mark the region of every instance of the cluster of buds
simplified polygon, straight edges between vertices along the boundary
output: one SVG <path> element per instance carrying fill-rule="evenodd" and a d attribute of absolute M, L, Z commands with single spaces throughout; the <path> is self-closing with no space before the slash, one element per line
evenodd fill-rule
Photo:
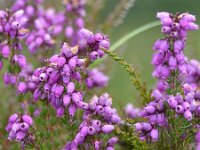
<path fill-rule="evenodd" d="M 30 132 L 29 130 L 32 125 L 33 125 L 33 121 L 31 117 L 28 115 L 22 115 L 14 114 L 10 116 L 8 123 L 6 127 L 6 129 L 9 133 L 9 135 L 8 139 L 10 140 L 14 140 L 14 139 L 18 141 L 25 142 L 25 143 L 29 141 L 30 143 L 30 140 L 34 140 L 34 138 Z"/>
<path fill-rule="evenodd" d="M 17 91 L 18 94 L 25 94 L 26 92 L 35 88 L 35 85 L 30 82 L 29 83 L 29 79 L 33 72 L 33 67 L 32 65 L 27 63 L 27 64 L 20 72 L 16 77 L 18 82 Z"/>
<path fill-rule="evenodd" d="M 153 100 L 154 101 L 152 101 L 145 106 L 144 109 L 142 109 L 139 113 L 139 117 L 143 117 L 148 118 L 150 123 L 153 125 L 166 125 L 167 123 L 166 118 L 164 114 L 164 103 L 165 101 L 163 96 L 158 90 L 154 90 L 152 94 Z"/>
<path fill-rule="evenodd" d="M 153 141 L 157 141 L 159 136 L 158 129 L 154 128 L 153 127 L 150 123 L 144 122 L 140 122 L 142 123 L 137 123 L 135 124 L 135 128 L 138 133 L 141 140 L 144 140 L 149 141 L 149 140 Z"/>
<path fill-rule="evenodd" d="M 42 0 L 33 0 L 29 1 L 25 0 L 17 0 L 13 5 L 11 10 L 16 11 L 20 9 L 22 9 L 26 12 L 24 14 L 28 20 L 26 24 L 27 27 L 31 27 L 32 29 L 29 35 L 26 39 L 26 44 L 28 48 L 31 53 L 35 53 L 37 52 L 39 48 L 49 48 L 55 45 L 55 41 L 54 38 L 60 34 L 62 32 L 63 28 L 63 24 L 65 20 L 65 17 L 63 12 L 59 12 L 57 13 L 54 8 L 50 8 L 46 9 L 42 6 Z"/>
<path fill-rule="evenodd" d="M 185 44 L 187 35 L 187 31 L 193 30 L 197 30 L 199 26 L 194 23 L 196 20 L 195 16 L 192 15 L 187 13 L 173 15 L 166 12 L 159 12 L 161 13 L 157 13 L 157 17 L 160 19 L 162 26 L 162 32 L 164 33 L 165 37 L 164 39 L 160 39 L 156 41 L 153 47 L 153 48 L 156 52 L 154 55 L 152 62 L 155 68 L 155 71 L 153 72 L 153 76 L 158 78 L 159 80 L 158 87 L 160 91 L 164 91 L 169 86 L 167 80 L 171 74 L 178 71 L 179 72 L 184 74 L 188 73 L 188 66 L 186 62 L 187 61 L 183 53 L 184 47 L 185 49 Z"/>
<path fill-rule="evenodd" d="M 107 85 L 109 78 L 101 72 L 96 68 L 92 69 L 87 71 L 87 76 L 88 76 L 86 80 L 86 84 L 88 88 L 99 87 L 103 87 Z"/>
<path fill-rule="evenodd" d="M 112 132 L 115 128 L 114 124 L 119 123 L 120 123 L 121 119 L 118 115 L 116 109 L 112 109 L 112 100 L 110 96 L 106 93 L 98 97 L 94 96 L 89 104 L 84 104 L 83 108 L 84 110 L 83 119 L 84 119 L 82 123 L 80 124 L 78 133 L 76 135 L 73 141 L 67 143 L 65 149 L 70 149 L 74 148 L 76 149 L 82 144 L 86 145 L 87 146 L 86 142 L 89 140 L 93 140 L 93 137 L 102 134 L 108 134 Z M 94 149 L 102 149 L 103 147 L 101 140 L 102 139 L 98 139 L 93 145 L 88 145 L 96 148 Z M 112 148 L 113 148 L 114 144 L 118 141 L 116 138 L 111 138 L 108 142 L 107 147 Z M 116 142 L 112 142 L 115 141 L 117 141 Z"/>
<path fill-rule="evenodd" d="M 24 26 L 26 24 L 27 20 L 28 19 L 24 16 L 24 12 L 23 10 L 19 10 L 14 13 L 13 13 L 8 10 L 6 11 L 0 10 L 0 17 L 1 21 L 0 26 L 0 33 L 6 36 L 7 36 L 12 39 L 19 39 L 24 37 L 27 33 L 27 31 Z M 8 40 L 7 42 L 9 42 Z"/>
<path fill-rule="evenodd" d="M 79 30 L 83 28 L 84 28 L 85 24 L 84 17 L 86 16 L 85 7 L 85 0 L 79 0 L 75 1 L 71 0 L 64 0 L 63 3 L 65 7 L 65 14 L 66 18 L 68 18 L 65 25 L 65 36 L 72 46 L 77 44 L 80 45 L 81 43 L 81 38 L 82 38 L 79 33 Z M 73 19 L 68 19 L 71 17 L 73 17 Z"/>
<path fill-rule="evenodd" d="M 76 86 L 76 84 L 78 84 L 82 81 L 81 72 L 81 67 L 83 67 L 84 63 L 84 59 L 79 59 L 77 55 L 78 51 L 78 47 L 71 47 L 67 44 L 65 43 L 62 48 L 60 52 L 60 54 L 53 55 L 48 61 L 48 65 L 44 67 L 36 69 L 30 79 L 30 83 L 31 82 L 36 85 L 33 93 L 33 97 L 36 102 L 39 99 L 47 100 L 57 111 L 57 116 L 60 117 L 64 115 L 64 111 L 66 107 L 69 107 L 69 112 L 70 116 L 73 116 L 75 112 L 77 107 L 79 107 L 79 102 L 82 101 L 82 95 Z"/>
<path fill-rule="evenodd" d="M 174 109 L 178 115 L 183 115 L 186 120 L 190 121 L 192 120 L 194 116 L 199 116 L 200 114 L 200 103 L 199 105 L 200 97 L 200 91 L 196 90 L 188 84 L 184 84 L 186 85 L 183 85 L 184 93 L 184 98 L 182 95 L 178 94 L 175 96 L 171 96 L 173 95 L 168 96 L 168 97 L 167 101 L 171 109 Z"/>
<path fill-rule="evenodd" d="M 69 0 L 63 0 L 63 4 L 65 5 L 65 8 L 68 13 L 73 13 L 77 15 L 77 16 L 84 17 L 86 14 L 85 10 L 85 6 L 86 0 L 75 0 L 77 1 Z"/>
<path fill-rule="evenodd" d="M 35 53 L 38 49 L 43 47 L 44 48 L 48 47 L 48 48 L 53 46 L 55 45 L 55 41 L 54 38 L 59 35 L 62 31 L 63 29 L 62 24 L 64 23 L 65 19 L 65 17 L 63 13 L 61 12 L 56 13 L 54 9 L 52 8 L 47 9 L 47 10 L 41 8 L 36 10 L 38 11 L 37 13 L 38 15 L 36 19 L 35 17 L 33 24 L 34 24 L 34 28 L 30 33 L 26 40 L 26 45 L 28 46 L 29 50 L 31 53 Z"/>
<path fill-rule="evenodd" d="M 65 9 L 58 12 L 53 8 L 51 8 L 45 9 L 42 4 L 43 0 L 33 0 L 29 1 L 25 0 L 17 0 L 12 7 L 12 10 L 16 11 L 20 9 L 21 9 L 25 10 L 25 14 L 28 19 L 27 26 L 31 26 L 33 29 L 26 40 L 26 45 L 28 46 L 29 50 L 31 53 L 35 53 L 41 48 L 45 49 L 46 48 L 54 47 L 58 36 L 59 37 L 66 37 L 68 42 L 71 46 L 79 45 L 81 38 L 78 31 L 84 27 L 84 21 L 83 17 L 86 15 L 85 8 L 85 1 L 82 0 L 78 1 L 63 1 L 63 6 L 64 4 Z M 65 30 L 64 35 L 60 36 L 59 36 L 63 30 Z"/>
<path fill-rule="evenodd" d="M 137 123 L 135 124 L 135 128 L 138 133 L 139 133 L 140 139 L 145 140 L 149 140 L 156 141 L 158 138 L 158 133 L 157 126 L 165 126 L 167 125 L 167 121 L 166 117 L 164 113 L 164 103 L 165 101 L 162 95 L 158 90 L 154 90 L 152 93 L 152 97 L 153 101 L 152 101 L 145 106 L 138 114 L 138 117 L 142 117 L 148 119 L 149 122 Z"/>
<path fill-rule="evenodd" d="M 95 61 L 96 59 L 101 58 L 104 56 L 104 51 L 100 49 L 103 48 L 107 50 L 109 49 L 110 45 L 110 43 L 108 37 L 100 33 L 93 34 L 92 32 L 86 29 L 81 29 L 80 31 L 80 35 L 82 36 L 81 40 L 81 44 L 79 44 L 80 48 L 83 49 L 83 53 L 85 53 L 89 51 L 89 57 L 91 61 Z"/>
<path fill-rule="evenodd" d="M 9 59 L 12 63 L 12 61 L 17 63 L 22 69 L 26 63 L 26 60 L 24 55 L 20 54 L 13 56 L 13 54 L 20 53 L 21 49 L 22 51 L 22 46 L 19 42 L 19 40 L 25 37 L 26 34 L 27 36 L 28 31 L 25 27 L 25 22 L 26 24 L 27 19 L 24 15 L 24 11 L 23 10 L 19 10 L 14 13 L 11 12 L 7 10 L 7 11 L 0 10 L 0 21 L 1 19 L 0 26 L 0 30 L 1 36 L 3 36 L 4 41 L 1 41 L 0 46 L 0 70 L 2 69 L 3 65 L 3 59 L 1 58 Z"/>
<path fill-rule="evenodd" d="M 139 117 L 138 114 L 140 112 L 140 108 L 138 108 L 134 107 L 131 103 L 128 103 L 125 108 L 125 113 L 127 116 L 127 117 L 131 118 L 135 119 L 133 118 L 138 118 Z"/>

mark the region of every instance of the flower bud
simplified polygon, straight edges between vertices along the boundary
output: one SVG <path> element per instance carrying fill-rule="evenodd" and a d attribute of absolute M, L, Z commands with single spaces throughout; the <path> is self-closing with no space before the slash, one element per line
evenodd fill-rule
<path fill-rule="evenodd" d="M 101 129 L 104 133 L 109 133 L 113 131 L 114 129 L 114 125 L 103 125 Z"/>
<path fill-rule="evenodd" d="M 156 129 L 152 129 L 150 135 L 152 139 L 152 141 L 157 141 L 158 139 L 158 130 Z"/>
<path fill-rule="evenodd" d="M 1 52 L 4 58 L 8 58 L 10 54 L 10 49 L 8 45 L 4 45 L 2 48 Z"/>
<path fill-rule="evenodd" d="M 16 139 L 17 141 L 21 141 L 25 138 L 26 134 L 26 133 L 22 131 L 18 131 L 16 134 Z"/>
<path fill-rule="evenodd" d="M 19 93 L 25 93 L 27 89 L 27 86 L 25 82 L 19 82 L 17 90 Z"/>
<path fill-rule="evenodd" d="M 20 124 L 20 130 L 24 131 L 24 132 L 28 131 L 29 127 L 29 124 L 25 122 L 24 122 Z"/>
<path fill-rule="evenodd" d="M 137 131 L 141 131 L 143 127 L 142 123 L 136 123 L 134 126 L 136 130 Z"/>
<path fill-rule="evenodd" d="M 69 107 L 69 115 L 73 117 L 77 109 L 75 105 L 73 104 L 72 103 Z"/>
<path fill-rule="evenodd" d="M 192 114 L 190 110 L 186 110 L 184 113 L 184 118 L 188 120 L 189 121 L 193 120 L 192 119 Z"/>
<path fill-rule="evenodd" d="M 56 115 L 57 113 L 57 117 L 62 117 L 64 114 L 64 108 L 63 107 L 59 107 L 57 110 Z"/>
<path fill-rule="evenodd" d="M 175 109 L 178 114 L 180 114 L 184 113 L 184 109 L 182 105 L 178 105 L 178 107 L 177 105 Z"/>
<path fill-rule="evenodd" d="M 31 117 L 27 115 L 23 115 L 22 118 L 22 120 L 30 125 L 34 124 L 33 123 L 33 121 Z"/>
<path fill-rule="evenodd" d="M 11 115 L 9 118 L 9 122 L 10 122 L 14 123 L 17 119 L 18 118 L 18 114 L 14 113 L 16 114 Z"/>
<path fill-rule="evenodd" d="M 156 109 L 155 108 L 155 107 L 150 105 L 148 106 L 147 106 L 144 108 L 147 113 L 152 114 L 154 113 Z"/>
<path fill-rule="evenodd" d="M 89 126 L 88 129 L 88 134 L 93 135 L 96 133 L 96 129 L 92 126 Z"/>
<path fill-rule="evenodd" d="M 69 105 L 71 101 L 71 97 L 70 96 L 66 94 L 65 96 L 64 94 L 63 101 L 63 105 L 65 106 L 69 106 Z"/>
<path fill-rule="evenodd" d="M 148 123 L 142 123 L 142 129 L 145 131 L 150 131 L 152 128 L 152 126 Z"/>
<path fill-rule="evenodd" d="M 67 93 L 73 93 L 75 89 L 75 84 L 73 82 L 69 82 L 67 86 Z"/>
<path fill-rule="evenodd" d="M 174 97 L 172 96 L 170 96 L 168 100 L 168 103 L 171 108 L 175 108 L 178 104 Z"/>

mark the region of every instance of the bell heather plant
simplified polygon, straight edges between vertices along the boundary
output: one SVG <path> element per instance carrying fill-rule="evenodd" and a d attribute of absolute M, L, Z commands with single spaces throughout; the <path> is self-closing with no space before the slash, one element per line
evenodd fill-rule
<path fill-rule="evenodd" d="M 157 86 L 152 90 L 147 89 L 145 81 L 142 81 L 140 75 L 132 65 L 126 62 L 124 58 L 117 56 L 113 51 L 130 38 L 152 27 L 159 25 L 157 22 L 146 25 L 130 33 L 111 46 L 109 37 L 101 32 L 91 31 L 85 28 L 93 28 L 95 24 L 91 23 L 92 14 L 86 12 L 87 1 L 83 0 L 63 0 L 61 10 L 52 7 L 47 9 L 43 0 L 16 0 L 10 9 L 0 10 L 0 70 L 3 74 L 3 81 L 8 89 L 10 84 L 12 90 L 8 90 L 13 96 L 15 108 L 10 110 L 10 117 L 6 115 L 6 123 L 1 123 L 4 129 L 0 130 L 1 144 L 1 148 L 6 149 L 62 149 L 67 150 L 90 149 L 100 150 L 127 149 L 200 149 L 200 128 L 199 121 L 200 111 L 199 70 L 200 62 L 194 59 L 190 59 L 185 56 L 184 50 L 186 46 L 187 34 L 190 31 L 199 29 L 194 15 L 187 13 L 177 13 L 174 15 L 167 12 L 158 12 L 157 17 L 160 21 L 162 26 L 161 31 L 164 37 L 156 41 L 153 47 L 154 53 L 152 60 L 154 70 L 152 74 L 157 80 Z M 104 87 L 108 84 L 109 78 L 95 66 L 104 59 L 106 55 L 110 57 L 117 62 L 129 73 L 131 82 L 138 91 L 141 107 L 136 107 L 129 102 L 126 107 L 118 110 L 112 105 L 116 103 L 107 92 L 102 92 Z M 116 6 L 115 14 L 109 16 L 106 22 L 100 28 L 107 31 L 107 29 L 124 18 L 123 16 L 118 17 L 118 9 L 126 14 L 128 9 L 133 6 L 135 1 L 122 0 L 120 4 L 127 4 L 127 6 Z M 8 104 L 12 108 L 14 104 Z M 89 9 L 95 11 L 93 7 Z"/>

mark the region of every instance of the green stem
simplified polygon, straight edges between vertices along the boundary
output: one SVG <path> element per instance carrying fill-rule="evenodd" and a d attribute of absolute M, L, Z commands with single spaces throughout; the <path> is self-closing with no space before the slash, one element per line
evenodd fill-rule
<path fill-rule="evenodd" d="M 111 46 L 109 51 L 112 51 L 110 52 L 114 51 L 129 40 L 139 34 L 143 32 L 159 25 L 160 25 L 160 22 L 159 21 L 156 21 L 149 23 L 142 26 L 138 28 L 133 30 L 118 40 Z M 102 58 L 97 60 L 90 65 L 90 68 L 92 68 L 100 64 L 106 57 L 104 57 Z"/>
<path fill-rule="evenodd" d="M 117 62 L 129 73 L 131 81 L 132 81 L 132 83 L 138 91 L 139 92 L 142 99 L 142 103 L 145 104 L 151 101 L 151 96 L 150 98 L 151 92 L 152 91 L 148 91 L 146 85 L 146 83 L 141 81 L 140 77 L 135 70 L 132 65 L 128 64 L 124 59 L 124 58 L 119 57 L 114 53 L 105 49 L 102 49 L 104 52 L 114 60 Z"/>

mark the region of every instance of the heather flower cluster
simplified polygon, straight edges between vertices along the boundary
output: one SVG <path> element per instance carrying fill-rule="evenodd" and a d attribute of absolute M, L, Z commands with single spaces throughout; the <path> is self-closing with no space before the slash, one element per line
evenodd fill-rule
<path fill-rule="evenodd" d="M 153 73 L 154 77 L 158 78 L 158 88 L 161 92 L 162 91 L 166 90 L 169 86 L 170 83 L 167 80 L 171 74 L 180 73 L 186 74 L 188 70 L 187 68 L 188 68 L 186 61 L 187 61 L 183 53 L 183 49 L 184 50 L 187 37 L 187 32 L 193 30 L 197 30 L 199 26 L 194 23 L 196 20 L 195 16 L 192 15 L 187 13 L 173 15 L 169 13 L 165 12 L 159 12 L 156 16 L 160 19 L 162 26 L 162 33 L 164 33 L 165 37 L 165 38 L 157 40 L 154 45 L 153 48 L 156 52 L 152 60 L 152 64 L 154 65 L 155 69 Z"/>
<path fill-rule="evenodd" d="M 27 45 L 30 52 L 36 54 L 37 51 L 42 48 L 44 51 L 44 49 L 49 51 L 50 48 L 54 48 L 55 46 L 58 42 L 58 38 L 63 39 L 62 42 L 64 41 L 68 41 L 69 45 L 73 46 L 80 45 L 83 43 L 82 38 L 82 36 L 79 31 L 80 29 L 84 28 L 84 18 L 86 15 L 85 6 L 85 2 L 84 0 L 72 1 L 63 1 L 63 5 L 64 9 L 60 11 L 57 11 L 53 8 L 52 7 L 45 9 L 43 5 L 43 1 L 41 0 L 33 0 L 29 1 L 25 0 L 17 0 L 12 7 L 13 12 L 14 11 L 22 9 L 25 10 L 25 16 L 29 19 L 25 26 L 29 26 L 33 27 L 29 35 L 26 39 L 26 45 Z"/>
<path fill-rule="evenodd" d="M 174 97 L 175 96 L 169 96 L 168 101 L 170 107 L 175 110 L 177 114 L 182 114 L 186 120 L 191 121 L 194 117 L 199 116 L 200 110 L 199 112 L 200 107 L 199 103 L 198 103 L 200 99 L 200 91 L 196 90 L 189 85 L 188 84 L 184 84 L 183 87 L 184 93 L 184 97 L 181 96 L 183 95 L 178 94 Z"/>
<path fill-rule="evenodd" d="M 183 52 L 187 36 L 187 31 L 192 30 L 197 30 L 198 26 L 193 22 L 197 20 L 193 15 L 186 13 L 173 15 L 166 12 L 161 12 L 156 15 L 161 21 L 162 27 L 162 31 L 166 38 L 157 40 L 154 45 L 153 49 L 157 51 L 154 56 L 152 62 L 155 68 L 153 76 L 158 78 L 158 89 L 155 89 L 152 93 L 152 101 L 145 106 L 138 114 L 138 117 L 146 118 L 149 122 L 139 122 L 135 124 L 135 129 L 139 136 L 141 140 L 150 141 L 148 140 L 155 141 L 159 140 L 159 135 L 165 127 L 166 132 L 171 132 L 174 130 L 170 128 L 171 124 L 171 117 L 174 117 L 174 121 L 181 119 L 182 115 L 191 125 L 194 129 L 198 128 L 198 123 L 195 123 L 195 119 L 199 117 L 199 112 L 200 104 L 199 106 L 200 93 L 198 89 L 198 77 L 197 73 L 198 69 L 198 62 L 194 60 L 188 61 Z M 135 109 L 130 106 L 125 109 L 128 114 L 134 113 Z M 196 149 L 199 149 L 198 142 L 199 141 L 198 136 L 199 132 L 198 131 L 196 137 L 197 145 Z M 185 79 L 181 79 L 184 75 Z M 175 111 L 175 114 L 170 113 Z M 186 82 L 182 80 L 186 80 Z"/>
<path fill-rule="evenodd" d="M 75 46 L 76 44 L 81 45 L 82 43 L 82 37 L 79 31 L 83 28 L 85 27 L 85 22 L 84 18 L 86 15 L 85 6 L 86 0 L 76 0 L 78 1 L 68 0 L 70 1 L 65 1 L 63 2 L 65 9 L 64 11 L 66 18 L 70 18 L 71 15 L 74 18 L 72 19 L 67 19 L 66 25 L 65 23 L 64 25 L 65 31 L 64 31 L 66 39 L 70 44 L 70 45 Z"/>
<path fill-rule="evenodd" d="M 10 85 L 14 85 L 17 83 L 17 79 L 16 74 L 18 73 L 27 65 L 26 58 L 22 53 L 22 45 L 20 41 L 28 34 L 28 31 L 25 26 L 27 19 L 25 15 L 23 10 L 19 10 L 15 12 L 12 12 L 8 10 L 6 11 L 0 10 L 0 21 L 1 19 L 0 27 L 0 31 L 2 38 L 0 45 L 0 70 L 2 69 L 3 65 L 3 61 L 8 61 L 10 62 L 9 71 L 4 73 L 4 83 L 7 85 L 12 84 Z"/>
<path fill-rule="evenodd" d="M 80 33 L 82 37 L 81 42 L 82 42 L 81 45 L 79 45 L 80 48 L 83 53 L 87 53 L 85 52 L 89 51 L 89 57 L 90 61 L 94 61 L 99 58 L 102 58 L 104 55 L 104 51 L 100 49 L 103 48 L 107 50 L 110 48 L 110 43 L 108 37 L 100 33 L 93 34 L 92 32 L 86 29 L 82 29 L 81 28 Z"/>
<path fill-rule="evenodd" d="M 77 84 L 81 83 L 82 79 L 81 74 L 81 66 L 82 68 L 86 60 L 82 59 L 79 59 L 77 55 L 78 49 L 78 47 L 71 47 L 67 44 L 65 43 L 62 48 L 60 54 L 52 56 L 48 61 L 48 65 L 45 67 L 40 68 L 36 69 L 30 79 L 30 83 L 31 82 L 35 85 L 35 89 L 33 91 L 33 99 L 36 101 L 40 99 L 45 100 L 51 104 L 57 111 L 57 116 L 60 117 L 64 115 L 65 109 L 65 108 L 69 107 L 69 112 L 70 116 L 74 116 L 74 114 L 79 104 L 82 100 L 82 95 L 80 91 L 76 88 L 76 84 Z"/>
<path fill-rule="evenodd" d="M 140 112 L 140 108 L 138 108 L 134 107 L 131 103 L 128 103 L 125 108 L 125 110 L 124 110 L 126 115 L 128 116 L 126 117 L 132 118 L 133 118 L 133 119 L 138 117 L 138 113 Z"/>
<path fill-rule="evenodd" d="M 107 84 L 109 79 L 108 76 L 107 76 L 101 72 L 96 68 L 92 69 L 87 71 L 88 78 L 87 76 L 86 83 L 88 88 L 97 87 L 105 87 Z"/>
<path fill-rule="evenodd" d="M 79 149 L 77 148 L 83 144 L 84 144 L 86 149 L 94 148 L 95 150 L 104 149 L 110 150 L 114 149 L 114 145 L 117 143 L 118 139 L 117 137 L 113 137 L 108 140 L 108 142 L 104 142 L 100 137 L 101 134 L 105 135 L 110 133 L 115 129 L 114 125 L 120 123 L 121 119 L 118 115 L 116 109 L 112 108 L 112 100 L 110 96 L 106 93 L 102 95 L 99 98 L 96 96 L 93 97 L 89 104 L 82 104 L 82 106 L 84 110 L 83 117 L 83 121 L 80 125 L 77 133 L 73 141 L 67 143 L 65 147 L 66 150 L 75 149 Z"/>
<path fill-rule="evenodd" d="M 0 32 L 3 40 L 1 40 L 0 47 L 0 57 L 1 55 L 0 63 L 1 61 L 0 69 L 2 68 L 3 64 L 3 58 L 9 60 L 9 61 L 13 61 L 17 64 L 22 68 L 26 65 L 26 60 L 24 55 L 20 54 L 19 54 L 22 49 L 22 45 L 19 42 L 19 41 L 27 35 L 28 31 L 24 26 L 27 20 L 27 19 L 24 15 L 23 16 L 24 12 L 23 10 L 19 10 L 14 13 L 7 11 L 0 10 L 0 21 L 1 19 L 0 28 Z"/>
<path fill-rule="evenodd" d="M 54 9 L 52 8 L 47 9 L 47 10 L 40 8 L 37 9 L 38 16 L 34 21 L 34 28 L 30 33 L 26 40 L 26 43 L 31 53 L 36 53 L 39 48 L 43 48 L 45 49 L 53 47 L 56 43 L 57 42 L 53 39 L 61 33 L 63 28 L 62 25 L 65 20 L 65 18 L 63 15 L 63 13 L 56 13 Z"/>
<path fill-rule="evenodd" d="M 158 90 L 154 90 L 152 94 L 153 100 L 153 101 L 148 104 L 138 113 L 138 117 L 148 118 L 149 122 L 146 122 L 136 123 L 135 126 L 136 131 L 138 132 L 141 140 L 149 140 L 149 139 L 153 141 L 157 141 L 158 139 L 158 130 L 156 126 L 163 126 L 167 124 L 167 120 L 164 113 L 164 100 L 162 95 Z"/>
<path fill-rule="evenodd" d="M 29 131 L 31 127 L 32 125 L 33 127 L 33 122 L 32 118 L 28 115 L 14 114 L 10 116 L 8 123 L 6 127 L 6 129 L 9 133 L 9 135 L 8 139 L 10 140 L 14 140 L 26 143 L 28 142 L 32 142 L 34 140 L 34 136 L 32 135 L 31 131 Z"/>
<path fill-rule="evenodd" d="M 37 0 L 33 0 L 29 1 L 25 0 L 17 0 L 12 7 L 13 12 L 14 11 L 22 9 L 25 10 L 25 15 L 28 21 L 27 21 L 26 25 L 27 27 L 31 27 L 32 29 L 27 38 L 26 39 L 26 44 L 30 52 L 31 53 L 35 53 L 41 48 L 45 49 L 53 47 L 55 44 L 55 40 L 54 38 L 60 34 L 62 32 L 63 28 L 63 24 L 65 20 L 65 17 L 63 12 L 58 12 L 58 14 L 54 8 L 50 8 L 46 9 L 41 5 L 43 1 Z"/>

